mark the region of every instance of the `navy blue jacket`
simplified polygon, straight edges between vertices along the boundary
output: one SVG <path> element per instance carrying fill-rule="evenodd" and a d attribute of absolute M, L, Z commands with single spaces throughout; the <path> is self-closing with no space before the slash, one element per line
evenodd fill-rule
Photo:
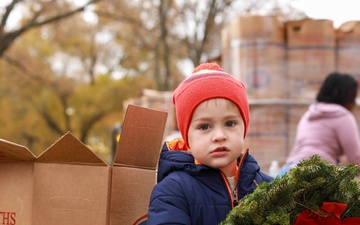
<path fill-rule="evenodd" d="M 203 165 L 195 165 L 193 156 L 184 151 L 170 150 L 165 142 L 161 153 L 159 162 L 157 182 L 152 192 L 149 205 L 147 225 L 171 224 L 202 225 L 216 225 L 223 221 L 234 206 L 232 200 L 232 195 L 229 190 L 229 186 L 224 174 L 219 170 Z M 273 178 L 261 172 L 256 160 L 247 152 L 238 159 L 241 164 L 239 168 L 237 187 L 239 200 L 247 194 L 251 193 L 255 190 L 256 185 L 264 181 L 271 181 Z"/>

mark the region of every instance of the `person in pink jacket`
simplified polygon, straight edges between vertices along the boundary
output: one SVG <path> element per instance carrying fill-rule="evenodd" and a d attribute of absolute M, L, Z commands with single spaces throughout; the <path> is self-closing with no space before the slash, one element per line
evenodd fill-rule
<path fill-rule="evenodd" d="M 339 158 L 345 155 L 348 163 L 355 163 L 360 165 L 360 142 L 359 129 L 355 118 L 352 111 L 356 105 L 356 99 L 358 88 L 358 83 L 351 75 L 338 73 L 335 72 L 328 75 L 324 81 L 316 97 L 316 102 L 311 104 L 298 123 L 294 145 L 286 161 L 278 176 L 282 176 L 302 160 L 307 159 L 313 155 L 318 155 L 323 159 L 335 164 L 339 163 Z"/>

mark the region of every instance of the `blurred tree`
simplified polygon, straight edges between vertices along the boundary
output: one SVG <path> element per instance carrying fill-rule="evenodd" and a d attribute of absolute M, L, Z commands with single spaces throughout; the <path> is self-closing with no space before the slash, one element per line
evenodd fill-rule
<path fill-rule="evenodd" d="M 140 74 L 153 77 L 156 82 L 157 89 L 165 91 L 172 90 L 188 71 L 191 67 L 209 59 L 213 53 L 214 49 L 219 50 L 219 36 L 217 32 L 221 29 L 221 25 L 222 20 L 217 20 L 216 17 L 223 17 L 222 13 L 227 8 L 236 0 L 225 0 L 217 1 L 213 0 L 199 1 L 192 0 L 186 1 L 168 1 L 164 0 L 156 1 L 152 1 L 140 0 L 125 4 L 123 2 L 114 0 L 108 0 L 100 3 L 95 11 L 101 20 L 106 21 L 109 32 L 115 34 L 115 37 L 124 50 L 124 56 L 121 62 L 122 67 L 135 70 Z"/>
<path fill-rule="evenodd" d="M 247 14 L 252 14 L 264 9 L 269 13 L 277 13 L 286 17 L 298 15 L 297 10 L 285 4 L 280 6 L 277 0 L 248 0 L 244 1 L 234 0 L 205 0 L 201 1 L 193 0 L 175 0 L 171 1 L 165 0 L 154 1 L 140 0 L 129 2 L 114 0 L 109 0 L 99 3 L 94 11 L 105 26 L 101 26 L 109 33 L 114 34 L 113 38 L 122 48 L 122 58 L 118 61 L 122 68 L 133 71 L 144 76 L 151 76 L 156 82 L 158 90 L 168 91 L 173 89 L 193 67 L 201 63 L 217 57 L 221 54 L 220 49 L 220 31 L 224 25 L 236 17 Z"/>
<path fill-rule="evenodd" d="M 88 25 L 80 15 L 75 15 L 76 20 L 65 20 L 60 23 L 44 26 L 40 29 L 31 30 L 14 46 L 2 57 L 9 67 L 0 76 L 4 82 L 4 88 L 9 87 L 2 97 L 7 98 L 1 102 L 11 108 L 15 103 L 21 106 L 21 110 L 13 111 L 18 115 L 22 114 L 21 119 L 8 120 L 12 116 L 3 114 L 4 123 L 9 127 L 13 127 L 12 123 L 22 124 L 21 128 L 11 133 L 9 129 L 4 129 L 1 137 L 5 138 L 11 135 L 18 137 L 14 140 L 19 140 L 31 149 L 36 148 L 43 150 L 41 145 L 53 141 L 68 131 L 73 132 L 83 143 L 88 143 L 90 134 L 96 123 L 115 113 L 119 116 L 117 120 L 121 119 L 122 103 L 127 98 L 140 95 L 142 89 L 152 87 L 152 82 L 140 76 L 131 76 L 116 80 L 109 74 L 109 70 L 104 70 L 104 73 L 97 72 L 95 77 L 95 67 L 100 65 L 110 68 L 111 48 L 96 41 L 94 28 Z M 36 131 L 32 125 L 34 121 L 41 122 Z M 110 128 L 114 124 L 108 124 L 108 131 Z M 113 48 L 116 48 L 116 43 L 112 43 Z M 105 135 L 96 134 L 104 137 Z"/>
<path fill-rule="evenodd" d="M 29 30 L 38 27 L 73 16 L 76 13 L 84 11 L 86 7 L 97 2 L 102 0 L 90 0 L 80 7 L 72 8 L 70 4 L 66 1 L 42 1 L 20 0 L 4 1 L 9 3 L 0 14 L 0 58 L 4 53 L 15 41 L 19 37 Z M 21 23 L 17 24 L 13 27 L 9 27 L 11 22 L 10 17 L 15 10 L 23 16 Z M 2 5 L 5 3 L 3 1 Z"/>

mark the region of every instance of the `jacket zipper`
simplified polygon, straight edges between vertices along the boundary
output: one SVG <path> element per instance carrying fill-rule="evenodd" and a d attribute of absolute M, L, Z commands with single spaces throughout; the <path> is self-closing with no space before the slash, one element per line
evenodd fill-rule
<path fill-rule="evenodd" d="M 235 183 L 235 188 L 234 190 L 232 189 L 229 181 L 225 174 L 222 171 L 221 174 L 226 184 L 226 186 L 228 190 L 232 204 L 232 208 L 235 206 L 237 206 L 239 200 L 238 197 L 238 177 L 240 174 L 241 167 L 247 154 L 249 150 L 250 149 L 246 149 L 242 154 L 240 157 L 240 160 L 238 164 L 235 176 L 235 180 L 234 185 Z"/>
<path fill-rule="evenodd" d="M 222 171 L 221 174 L 224 180 L 229 193 L 232 204 L 232 208 L 237 205 L 238 201 L 237 196 L 237 186 L 235 182 L 235 189 L 232 189 L 229 181 L 225 174 Z"/>

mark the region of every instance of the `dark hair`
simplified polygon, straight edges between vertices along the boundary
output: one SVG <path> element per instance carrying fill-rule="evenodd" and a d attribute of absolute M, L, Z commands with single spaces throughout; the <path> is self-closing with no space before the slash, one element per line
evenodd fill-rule
<path fill-rule="evenodd" d="M 316 99 L 318 102 L 333 103 L 338 104 L 344 106 L 350 103 L 354 103 L 357 95 L 358 85 L 357 80 L 349 74 L 342 74 L 337 72 L 333 72 L 328 75 L 324 81 L 317 95 Z"/>

